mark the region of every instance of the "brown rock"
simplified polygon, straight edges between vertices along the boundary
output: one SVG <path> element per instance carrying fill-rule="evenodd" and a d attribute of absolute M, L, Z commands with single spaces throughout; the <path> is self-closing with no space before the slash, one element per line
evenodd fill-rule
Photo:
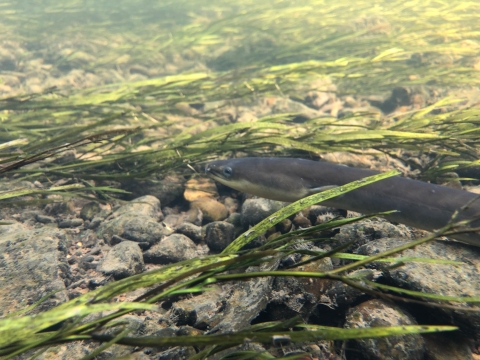
<path fill-rule="evenodd" d="M 204 222 L 220 221 L 226 219 L 229 215 L 227 208 L 221 203 L 213 199 L 209 199 L 203 198 L 205 199 L 198 200 L 191 202 L 191 207 L 201 210 L 203 214 L 203 218 Z"/>
<path fill-rule="evenodd" d="M 184 198 L 188 201 L 194 201 L 203 198 L 213 198 L 218 197 L 217 189 L 214 181 L 208 178 L 193 178 L 188 181 L 185 185 L 186 188 L 184 192 Z"/>
<path fill-rule="evenodd" d="M 293 220 L 293 223 L 298 227 L 303 228 L 307 228 L 312 226 L 312 225 L 309 219 L 303 215 L 304 214 L 300 212 L 296 214 Z"/>

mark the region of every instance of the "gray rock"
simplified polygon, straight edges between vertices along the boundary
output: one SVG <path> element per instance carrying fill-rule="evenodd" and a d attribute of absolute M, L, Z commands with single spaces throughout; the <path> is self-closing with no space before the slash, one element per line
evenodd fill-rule
<path fill-rule="evenodd" d="M 55 218 L 51 217 L 52 216 L 47 216 L 39 214 L 38 213 L 35 217 L 38 222 L 46 224 L 51 223 L 55 223 Z"/>
<path fill-rule="evenodd" d="M 257 317 L 260 312 L 265 309 L 268 302 L 269 295 L 271 291 L 272 277 L 254 278 L 247 281 L 235 282 L 229 287 L 223 287 L 226 295 L 222 300 L 225 305 L 218 317 L 218 323 L 211 329 L 211 333 L 219 332 L 226 333 L 240 330 L 250 325 L 252 320 Z M 257 267 L 249 267 L 245 272 L 266 271 L 277 269 L 279 261 L 274 262 L 266 264 Z"/>
<path fill-rule="evenodd" d="M 70 282 L 71 272 L 66 260 L 67 250 L 70 245 L 66 234 L 61 230 L 49 227 L 30 230 L 17 223 L 0 227 L 0 276 L 2 283 L 0 290 L 0 314 L 4 315 L 22 309 L 38 300 L 43 296 L 55 290 L 60 290 L 55 295 L 35 309 L 34 312 L 47 309 L 68 300 L 67 293 L 65 287 Z"/>
<path fill-rule="evenodd" d="M 138 216 L 148 216 L 153 218 L 159 220 L 163 219 L 163 215 L 161 211 L 161 203 L 159 199 L 154 196 L 147 195 L 135 199 L 123 205 L 114 211 L 113 216 L 117 217 L 124 214 L 134 214 Z"/>
<path fill-rule="evenodd" d="M 219 287 L 214 286 L 211 290 L 189 299 L 180 300 L 174 303 L 169 313 L 169 318 L 178 324 L 188 324 L 201 330 L 208 329 L 210 333 L 228 333 L 241 330 L 250 325 L 251 321 L 267 306 L 273 278 L 269 277 L 264 278 L 255 278 L 245 281 L 228 283 Z M 246 272 L 255 271 L 263 271 L 276 269 L 278 265 L 278 261 L 263 265 L 259 267 L 249 267 Z"/>
<path fill-rule="evenodd" d="M 185 218 L 184 220 L 198 226 L 201 226 L 203 222 L 203 213 L 200 209 L 196 208 L 190 208 L 185 214 Z"/>
<path fill-rule="evenodd" d="M 190 325 L 198 329 L 203 330 L 210 328 L 218 322 L 219 316 L 221 316 L 222 310 L 224 306 L 224 302 L 220 300 L 222 295 L 220 288 L 214 286 L 213 288 L 197 296 L 175 302 L 169 312 L 168 316 L 176 326 Z"/>
<path fill-rule="evenodd" d="M 135 217 L 131 215 L 127 214 L 126 215 L 115 218 L 101 222 L 97 229 L 97 237 L 106 239 L 109 243 L 114 235 L 122 236 L 124 228 L 124 224 L 132 218 Z M 96 220 L 97 218 L 93 218 L 92 222 Z M 152 220 L 151 218 L 147 217 L 148 220 Z"/>
<path fill-rule="evenodd" d="M 241 221 L 244 228 L 255 225 L 264 219 L 285 206 L 285 203 L 283 202 L 260 198 L 255 199 L 248 199 L 243 203 L 241 211 L 242 218 Z"/>
<path fill-rule="evenodd" d="M 172 214 L 168 215 L 164 218 L 163 223 L 169 227 L 175 229 L 183 221 L 183 217 L 181 215 L 177 214 Z"/>
<path fill-rule="evenodd" d="M 110 220 L 101 223 L 98 227 L 97 236 L 105 238 L 110 243 L 112 236 L 116 235 L 126 239 L 151 245 L 161 240 L 161 238 L 172 233 L 171 229 L 158 222 L 158 220 L 163 219 L 163 215 L 160 208 L 160 201 L 156 198 L 152 196 L 144 196 L 128 203 L 116 209 L 111 216 Z M 92 228 L 96 218 L 94 218 L 89 228 Z"/>
<path fill-rule="evenodd" d="M 206 225 L 205 241 L 208 246 L 212 251 L 216 252 L 220 252 L 224 250 L 235 238 L 235 226 L 227 222 L 220 221 L 216 221 Z"/>
<path fill-rule="evenodd" d="M 130 241 L 124 241 L 111 248 L 107 255 L 97 269 L 99 271 L 106 275 L 112 275 L 115 279 L 119 279 L 140 273 L 144 270 L 144 265 L 142 253 L 137 243 Z"/>
<path fill-rule="evenodd" d="M 142 217 L 134 217 L 129 219 L 124 223 L 124 227 L 123 232 L 121 235 L 123 237 L 130 240 L 140 242 L 146 242 L 152 244 L 159 242 L 163 236 L 173 233 L 171 229 L 155 221 L 151 218 L 144 216 Z"/>
<path fill-rule="evenodd" d="M 84 220 L 92 220 L 101 210 L 100 206 L 97 202 L 93 201 L 88 203 L 83 206 L 80 212 L 80 217 Z"/>
<path fill-rule="evenodd" d="M 63 201 L 61 202 L 56 202 L 49 204 L 45 206 L 44 210 L 47 215 L 54 215 L 73 214 L 75 211 L 74 201 Z M 61 200 L 58 195 L 50 195 L 46 197 L 48 198 L 57 201 Z"/>
<path fill-rule="evenodd" d="M 3 179 L 3 180 L 0 184 L 0 191 L 8 191 L 23 188 L 30 189 L 34 189 L 38 187 L 33 183 L 32 182 L 23 180 L 19 181 Z"/>
<path fill-rule="evenodd" d="M 88 225 L 88 229 L 94 230 L 95 229 L 96 229 L 102 224 L 103 220 L 103 219 L 98 217 L 94 217 Z"/>
<path fill-rule="evenodd" d="M 229 217 L 224 221 L 226 221 L 232 224 L 237 227 L 241 227 L 242 225 L 241 221 L 242 217 L 240 213 L 234 212 L 229 215 Z"/>
<path fill-rule="evenodd" d="M 331 300 L 325 296 L 325 292 L 331 287 L 333 282 L 329 280 L 319 278 L 285 277 L 275 277 L 272 288 L 272 292 L 270 296 L 271 302 L 269 305 L 269 311 L 268 315 L 271 320 L 287 319 L 297 315 L 301 315 L 303 319 L 307 320 L 314 309 L 320 302 L 331 306 Z M 333 269 L 332 263 L 329 258 L 324 258 L 296 267 L 295 270 L 301 272 L 323 272 Z"/>
<path fill-rule="evenodd" d="M 234 225 L 235 229 L 235 238 L 237 237 L 244 232 L 244 229 L 242 225 L 242 217 L 240 213 L 233 212 L 230 215 L 225 221 Z"/>
<path fill-rule="evenodd" d="M 334 307 L 343 309 L 348 307 L 362 296 L 365 294 L 359 290 L 354 288 L 339 281 L 335 281 L 337 282 L 333 282 L 331 287 L 325 291 L 325 295 L 329 300 L 331 304 L 328 304 L 330 308 Z M 360 269 L 362 270 L 353 271 L 349 275 L 368 279 L 368 280 L 372 281 L 374 277 L 374 271 L 366 269 Z"/>
<path fill-rule="evenodd" d="M 201 227 L 188 222 L 183 222 L 176 228 L 176 232 L 184 235 L 188 237 L 192 240 L 197 244 L 201 242 L 203 238 L 202 229 Z"/>
<path fill-rule="evenodd" d="M 380 338 L 364 339 L 359 339 L 351 341 L 368 359 L 379 359 L 404 360 L 402 359 L 421 360 L 424 358 L 425 346 L 422 336 L 418 334 L 408 334 L 410 335 L 384 337 Z M 393 326 L 416 325 L 415 320 L 408 314 L 395 307 L 380 300 L 369 300 L 349 310 L 346 319 L 345 328 L 368 328 L 380 326 Z"/>
<path fill-rule="evenodd" d="M 355 248 L 376 239 L 397 237 L 408 240 L 412 240 L 412 232 L 406 225 L 395 225 L 383 219 L 375 218 L 347 225 L 341 227 L 339 233 L 334 238 L 336 241 L 337 246 L 344 244 L 356 238 L 356 243 L 351 247 Z"/>
<path fill-rule="evenodd" d="M 95 261 L 95 257 L 92 255 L 88 255 L 79 259 L 79 267 L 85 270 L 93 269 L 97 269 L 99 265 L 99 261 Z M 69 260 L 72 259 L 71 257 Z"/>
<path fill-rule="evenodd" d="M 58 227 L 61 228 L 71 228 L 78 227 L 83 225 L 83 220 L 81 219 L 67 219 L 59 222 Z"/>
<path fill-rule="evenodd" d="M 392 285 L 425 293 L 438 294 L 449 296 L 478 296 L 480 292 L 480 249 L 459 243 L 438 240 L 419 246 L 414 250 L 407 250 L 402 252 L 402 256 L 411 256 L 450 260 L 462 262 L 461 265 L 436 264 L 413 262 L 407 262 L 403 266 L 391 269 L 385 269 L 383 273 Z M 441 317 L 461 327 L 463 331 L 473 337 L 480 337 L 480 312 L 442 309 L 428 310 L 423 309 L 422 316 L 430 316 L 437 321 Z M 358 253 L 365 255 L 375 254 L 404 244 L 408 240 L 396 238 L 385 238 L 369 242 L 358 249 Z M 456 306 L 470 310 L 474 308 L 480 310 L 478 306 L 457 303 Z"/>
<path fill-rule="evenodd" d="M 143 254 L 145 262 L 150 263 L 164 264 L 173 263 L 185 260 L 191 259 L 197 256 L 197 249 L 195 243 L 190 239 L 184 235 L 180 234 L 174 234 L 165 238 L 161 241 L 153 246 Z"/>

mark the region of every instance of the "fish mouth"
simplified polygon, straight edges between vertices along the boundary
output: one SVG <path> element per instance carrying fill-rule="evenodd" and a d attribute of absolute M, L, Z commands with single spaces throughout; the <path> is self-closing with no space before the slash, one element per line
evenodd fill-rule
<path fill-rule="evenodd" d="M 222 173 L 221 172 L 217 167 L 216 165 L 212 164 L 207 164 L 205 167 L 205 173 L 211 177 L 218 179 L 223 179 Z"/>

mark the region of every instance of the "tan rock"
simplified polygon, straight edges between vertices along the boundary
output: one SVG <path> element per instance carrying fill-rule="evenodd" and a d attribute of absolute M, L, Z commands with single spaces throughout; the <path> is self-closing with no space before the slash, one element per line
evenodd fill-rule
<path fill-rule="evenodd" d="M 214 181 L 208 178 L 193 178 L 188 181 L 185 185 L 184 198 L 188 201 L 194 201 L 203 198 L 213 198 L 218 197 L 218 192 Z"/>
<path fill-rule="evenodd" d="M 191 207 L 201 210 L 203 214 L 203 218 L 204 222 L 220 221 L 225 219 L 228 217 L 229 213 L 226 207 L 221 203 L 213 199 L 205 198 L 191 202 Z"/>

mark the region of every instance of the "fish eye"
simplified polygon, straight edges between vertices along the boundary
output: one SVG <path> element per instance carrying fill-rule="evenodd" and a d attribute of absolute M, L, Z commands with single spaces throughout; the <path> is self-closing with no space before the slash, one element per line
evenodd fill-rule
<path fill-rule="evenodd" d="M 233 173 L 233 171 L 231 167 L 225 167 L 223 170 L 223 175 L 226 177 L 230 177 Z"/>

